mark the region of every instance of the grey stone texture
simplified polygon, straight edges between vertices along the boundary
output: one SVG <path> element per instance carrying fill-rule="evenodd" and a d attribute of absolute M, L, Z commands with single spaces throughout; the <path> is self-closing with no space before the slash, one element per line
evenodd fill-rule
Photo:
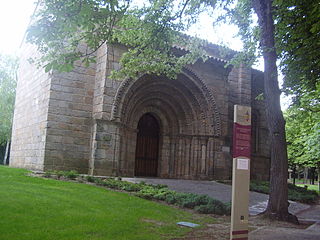
<path fill-rule="evenodd" d="M 269 143 L 264 110 L 264 102 L 256 100 L 256 96 L 263 92 L 263 73 L 241 65 L 237 67 L 225 67 L 226 61 L 218 57 L 214 44 L 208 48 L 209 59 L 205 62 L 199 61 L 192 65 L 186 66 L 176 79 L 172 80 L 162 76 L 142 75 L 134 79 L 113 80 L 109 77 L 112 70 L 118 70 L 120 57 L 126 50 L 125 46 L 104 44 L 96 53 L 96 64 L 85 67 L 79 63 L 71 73 L 45 73 L 27 62 L 28 57 L 33 56 L 36 52 L 32 46 L 25 46 L 20 66 L 13 126 L 10 166 L 41 170 L 69 170 L 74 169 L 82 173 L 102 175 L 135 176 L 137 129 L 140 118 L 146 113 L 151 113 L 157 120 L 160 126 L 157 176 L 164 178 L 201 179 L 231 179 L 233 109 L 234 103 L 252 106 L 253 117 L 251 175 L 254 179 L 269 179 Z"/>
<path fill-rule="evenodd" d="M 38 69 L 33 65 L 29 63 L 28 58 L 36 53 L 36 51 L 34 47 L 30 45 L 24 45 L 24 53 L 20 59 L 20 64 L 16 94 L 14 119 L 13 120 L 13 130 L 10 161 L 12 161 L 11 165 L 24 168 L 41 170 L 44 169 L 45 149 L 47 134 L 48 112 L 48 108 L 50 96 L 50 87 L 52 75 L 45 73 L 43 69 Z"/>

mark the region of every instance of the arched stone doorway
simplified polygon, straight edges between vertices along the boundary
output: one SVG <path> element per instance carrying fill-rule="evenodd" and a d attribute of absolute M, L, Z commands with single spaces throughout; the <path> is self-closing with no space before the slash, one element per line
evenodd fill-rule
<path fill-rule="evenodd" d="M 222 141 L 218 140 L 220 136 L 220 120 L 215 103 L 211 94 L 199 78 L 193 77 L 187 74 L 181 74 L 174 80 L 162 76 L 144 75 L 137 79 L 124 82 L 118 91 L 113 107 L 112 121 L 118 122 L 119 128 L 119 145 L 115 146 L 119 149 L 118 174 L 124 176 L 154 176 L 168 178 L 184 178 L 188 179 L 205 178 L 212 178 L 214 170 L 214 162 L 217 156 L 216 151 L 220 149 Z M 144 150 L 146 143 L 144 139 L 148 131 L 144 121 L 150 121 L 156 130 L 154 134 L 155 138 L 152 153 L 145 154 Z M 149 167 L 143 158 L 148 158 L 148 154 L 153 158 Z"/>
<path fill-rule="evenodd" d="M 159 124 L 156 118 L 150 113 L 145 113 L 140 119 L 138 125 L 138 130 L 136 143 L 135 166 L 135 176 L 157 176 L 158 167 L 159 143 L 159 133 L 160 129 Z"/>

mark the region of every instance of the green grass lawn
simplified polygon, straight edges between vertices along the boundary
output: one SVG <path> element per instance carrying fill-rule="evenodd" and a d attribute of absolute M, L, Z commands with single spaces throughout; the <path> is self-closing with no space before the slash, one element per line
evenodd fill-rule
<path fill-rule="evenodd" d="M 314 190 L 318 192 L 319 192 L 319 188 L 318 184 L 313 185 L 309 184 L 297 184 L 297 186 L 301 187 L 305 187 L 303 186 L 307 185 L 307 189 L 310 190 Z"/>
<path fill-rule="evenodd" d="M 212 218 L 195 216 L 188 212 L 136 197 L 123 193 L 110 191 L 103 188 L 85 184 L 26 176 L 27 171 L 22 169 L 15 169 L 0 165 L 0 240 L 7 240 L 97 240 L 108 239 L 113 240 L 128 239 L 146 240 L 167 239 L 182 236 L 191 229 L 177 226 L 177 221 L 189 221 L 198 223 L 213 222 Z"/>

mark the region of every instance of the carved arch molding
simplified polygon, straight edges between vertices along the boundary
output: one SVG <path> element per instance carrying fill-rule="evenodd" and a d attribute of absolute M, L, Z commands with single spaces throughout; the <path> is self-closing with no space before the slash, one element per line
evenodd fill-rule
<path fill-rule="evenodd" d="M 118 89 L 112 105 L 111 121 L 120 122 L 126 126 L 133 128 L 137 128 L 137 123 L 140 117 L 147 111 L 159 112 L 158 115 L 162 115 L 162 122 L 167 122 L 167 129 L 175 128 L 178 134 L 203 135 L 208 135 L 217 137 L 221 136 L 221 126 L 220 117 L 216 102 L 212 93 L 201 78 L 189 68 L 187 66 L 180 75 L 174 81 L 163 76 L 143 75 L 135 79 L 127 79 L 123 81 Z"/>

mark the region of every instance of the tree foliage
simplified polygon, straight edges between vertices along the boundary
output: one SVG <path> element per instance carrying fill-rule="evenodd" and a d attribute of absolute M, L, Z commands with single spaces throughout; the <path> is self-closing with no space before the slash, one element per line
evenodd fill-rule
<path fill-rule="evenodd" d="M 320 103 L 319 98 L 317 99 L 314 97 L 320 95 L 320 90 L 318 86 L 315 90 L 311 91 L 301 96 L 299 105 L 296 104 L 291 106 L 285 113 L 286 121 L 287 122 L 286 127 L 288 146 L 288 152 L 289 162 L 292 167 L 296 165 L 300 166 L 315 167 L 320 163 Z"/>
<path fill-rule="evenodd" d="M 310 0 L 301 1 L 297 0 L 286 1 L 280 0 L 275 0 L 275 5 L 276 15 L 275 13 L 276 27 L 277 48 L 281 59 L 281 67 L 285 77 L 284 87 L 287 92 L 295 95 L 297 100 L 307 92 L 310 91 L 315 90 L 320 80 L 320 53 L 319 49 L 320 45 L 320 5 L 318 1 Z"/>
<path fill-rule="evenodd" d="M 16 79 L 16 74 L 18 63 L 17 59 L 7 56 L 0 54 L 0 145 L 4 144 L 9 138 L 10 140 L 13 112 L 15 95 Z"/>
<path fill-rule="evenodd" d="M 117 77 L 133 77 L 140 73 L 146 73 L 165 74 L 172 78 L 181 70 L 183 66 L 204 57 L 204 53 L 198 45 L 202 42 L 198 39 L 191 39 L 182 34 L 176 34 L 185 30 L 196 20 L 199 13 L 205 10 L 204 6 L 211 5 L 213 1 L 205 1 L 187 0 L 179 1 L 157 0 L 145 1 L 144 5 L 135 3 L 130 0 L 107 0 L 103 1 L 93 0 L 82 1 L 64 0 L 45 0 L 40 3 L 32 24 L 29 28 L 27 36 L 28 41 L 37 45 L 39 51 L 43 54 L 40 60 L 41 64 L 45 63 L 46 72 L 52 69 L 63 71 L 71 71 L 75 61 L 80 60 L 87 64 L 95 61 L 94 54 L 103 43 L 119 43 L 128 47 L 128 51 L 123 55 L 120 63 L 121 67 L 117 73 Z M 188 51 L 178 56 L 172 52 L 172 47 L 178 45 Z M 79 43 L 84 43 L 88 46 L 85 51 L 79 48 Z"/>
<path fill-rule="evenodd" d="M 276 33 L 277 44 L 281 62 L 281 68 L 285 77 L 283 87 L 287 94 L 292 94 L 292 104 L 286 112 L 288 149 L 289 159 L 289 164 L 293 166 L 316 167 L 320 170 L 320 125 L 319 123 L 320 117 L 320 55 L 319 49 L 320 43 L 320 24 L 319 20 L 320 14 L 320 7 L 319 2 L 310 0 L 302 1 L 293 0 L 288 1 L 276 0 L 276 13 L 275 17 L 277 30 Z"/>

